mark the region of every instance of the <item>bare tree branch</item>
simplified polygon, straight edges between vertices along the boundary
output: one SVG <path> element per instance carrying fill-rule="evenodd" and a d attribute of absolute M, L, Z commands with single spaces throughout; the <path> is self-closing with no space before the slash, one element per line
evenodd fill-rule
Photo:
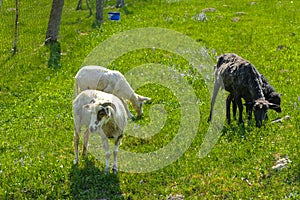
<path fill-rule="evenodd" d="M 13 54 L 16 54 L 17 52 L 18 35 L 18 31 L 19 17 L 19 7 L 18 2 L 20 1 L 16 0 L 15 4 L 16 8 L 16 12 L 15 25 L 14 40 L 13 50 Z M 1 2 L 2 4 L 2 1 Z"/>

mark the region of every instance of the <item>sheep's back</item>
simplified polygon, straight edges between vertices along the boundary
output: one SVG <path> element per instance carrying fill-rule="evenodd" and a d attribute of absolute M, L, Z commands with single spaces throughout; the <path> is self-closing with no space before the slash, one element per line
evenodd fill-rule
<path fill-rule="evenodd" d="M 237 94 L 244 97 L 246 99 L 251 99 L 259 92 L 258 96 L 262 96 L 261 85 L 262 83 L 258 72 L 254 66 L 249 62 L 238 56 L 234 54 L 225 54 L 219 58 L 216 71 L 216 76 L 219 76 L 219 81 L 223 82 L 225 90 L 229 91 L 231 93 Z"/>

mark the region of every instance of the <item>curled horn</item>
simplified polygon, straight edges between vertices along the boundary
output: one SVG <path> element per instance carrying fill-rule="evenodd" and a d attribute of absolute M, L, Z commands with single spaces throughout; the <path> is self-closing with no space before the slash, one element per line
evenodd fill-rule
<path fill-rule="evenodd" d="M 107 102 L 100 105 L 104 107 L 110 106 L 111 107 L 116 111 L 116 107 L 113 103 L 109 102 Z"/>

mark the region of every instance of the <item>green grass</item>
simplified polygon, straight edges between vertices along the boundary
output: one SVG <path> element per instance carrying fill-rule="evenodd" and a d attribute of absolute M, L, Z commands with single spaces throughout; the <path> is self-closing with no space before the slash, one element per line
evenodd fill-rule
<path fill-rule="evenodd" d="M 14 17 L 14 1 L 3 0 L 0 12 L 1 23 L 0 36 L 0 181 L 0 199 L 164 199 L 171 194 L 182 194 L 187 199 L 281 199 L 288 197 L 297 200 L 300 196 L 299 122 L 300 118 L 299 83 L 300 43 L 300 1 L 291 1 L 259 0 L 253 5 L 247 0 L 198 1 L 192 0 L 128 0 L 126 9 L 120 9 L 122 21 L 114 22 L 106 20 L 99 28 L 94 28 L 94 17 L 89 18 L 85 5 L 83 11 L 75 11 L 76 1 L 66 0 L 61 24 L 59 41 L 61 46 L 61 52 L 58 68 L 50 58 L 51 49 L 43 45 L 51 5 L 49 1 L 20 1 L 20 23 L 19 50 L 17 54 L 12 56 Z M 251 61 L 282 96 L 282 113 L 269 112 L 269 119 L 261 129 L 256 128 L 253 123 L 245 123 L 244 129 L 235 122 L 230 126 L 226 125 L 221 136 L 211 152 L 206 157 L 201 159 L 197 156 L 209 125 L 206 121 L 209 114 L 210 104 L 210 96 L 201 74 L 194 72 L 185 77 L 200 100 L 199 107 L 200 119 L 198 131 L 190 147 L 178 160 L 164 168 L 150 173 L 134 173 L 120 172 L 116 175 L 111 174 L 107 176 L 103 175 L 104 164 L 90 153 L 87 158 L 81 158 L 78 166 L 74 166 L 72 100 L 74 96 L 74 77 L 87 55 L 103 41 L 120 32 L 144 27 L 160 27 L 177 31 L 190 37 L 200 44 L 220 54 L 228 52 L 234 52 Z M 159 133 L 150 139 L 141 139 L 126 135 L 120 148 L 135 152 L 148 152 L 161 148 L 175 137 L 181 115 L 178 111 L 179 105 L 177 97 L 166 88 L 153 83 L 137 89 L 139 93 L 152 98 L 151 104 L 145 104 L 145 119 L 135 122 L 146 126 L 150 121 L 149 112 L 152 106 L 162 103 L 168 115 L 165 125 Z M 151 63 L 163 64 L 186 74 L 191 68 L 188 62 L 179 56 L 163 50 L 141 49 L 122 55 L 109 66 L 124 73 L 142 64 Z M 277 159 L 287 155 L 292 162 L 286 168 L 278 171 L 270 170 Z M 207 12 L 207 22 L 194 21 L 192 17 L 201 12 L 205 8 L 215 8 L 216 12 Z M 292 116 L 290 120 L 271 125 L 270 120 L 286 115 Z M 108 6 L 115 4 L 109 0 L 105 8 L 105 13 L 118 10 Z M 239 21 L 233 22 L 234 17 L 239 17 Z"/>

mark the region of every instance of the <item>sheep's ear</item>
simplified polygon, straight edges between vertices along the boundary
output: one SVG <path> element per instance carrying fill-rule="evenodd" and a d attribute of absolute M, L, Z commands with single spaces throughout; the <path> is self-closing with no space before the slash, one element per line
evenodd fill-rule
<path fill-rule="evenodd" d="M 270 109 L 272 109 L 279 113 L 282 112 L 280 105 L 271 103 L 268 104 L 268 105 Z"/>
<path fill-rule="evenodd" d="M 272 97 L 281 97 L 281 94 L 275 92 L 271 92 L 269 96 Z"/>
<path fill-rule="evenodd" d="M 148 97 L 145 97 L 138 95 L 138 100 L 141 101 L 148 101 L 152 99 Z"/>

